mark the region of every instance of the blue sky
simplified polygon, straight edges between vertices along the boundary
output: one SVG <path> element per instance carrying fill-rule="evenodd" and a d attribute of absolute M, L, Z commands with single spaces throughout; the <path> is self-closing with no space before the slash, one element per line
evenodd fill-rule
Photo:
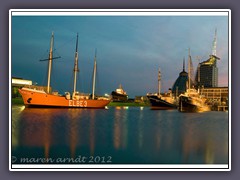
<path fill-rule="evenodd" d="M 97 92 L 101 94 L 110 93 L 114 90 L 121 84 L 131 97 L 157 91 L 157 73 L 159 66 L 162 73 L 162 92 L 166 91 L 171 88 L 182 69 L 183 57 L 187 60 L 188 48 L 190 48 L 194 67 L 195 70 L 198 62 L 197 57 L 200 57 L 200 61 L 206 60 L 212 52 L 212 44 L 216 27 L 217 29 L 217 55 L 222 59 L 218 61 L 219 75 L 219 86 L 228 86 L 228 16 L 12 16 L 11 32 L 12 76 L 28 79 L 38 83 L 38 85 L 46 85 L 47 71 L 47 62 L 38 61 L 48 57 L 48 51 L 50 44 L 50 39 L 52 31 L 54 31 L 54 44 L 56 55 L 62 58 L 54 61 L 52 80 L 52 88 L 61 92 L 72 91 L 74 54 L 77 32 L 79 35 L 79 44 L 78 48 L 79 56 L 79 69 L 78 90 L 84 92 L 90 92 L 95 49 L 97 48 L 98 77 L 97 78 Z"/>

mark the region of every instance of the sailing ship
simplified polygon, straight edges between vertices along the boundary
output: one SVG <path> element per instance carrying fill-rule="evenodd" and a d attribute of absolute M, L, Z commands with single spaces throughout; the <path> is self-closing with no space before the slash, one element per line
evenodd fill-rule
<path fill-rule="evenodd" d="M 78 63 L 78 34 L 77 36 L 75 56 L 74 65 L 74 78 L 73 91 L 72 96 L 70 92 L 66 92 L 65 95 L 61 95 L 55 92 L 51 92 L 50 87 L 51 74 L 52 60 L 57 58 L 53 58 L 53 48 L 54 34 L 52 33 L 50 45 L 50 49 L 48 61 L 48 77 L 47 88 L 46 92 L 43 88 L 39 88 L 35 86 L 29 87 L 23 87 L 19 89 L 19 93 L 22 95 L 23 101 L 26 107 L 52 107 L 75 108 L 105 108 L 110 102 L 112 100 L 106 97 L 99 97 L 95 96 L 95 90 L 96 70 L 97 66 L 96 61 L 96 55 L 95 53 L 94 64 L 93 84 L 92 87 L 93 87 L 92 94 L 83 94 L 79 92 L 76 90 L 77 84 L 77 73 L 79 72 Z"/>
<path fill-rule="evenodd" d="M 204 96 L 200 95 L 198 91 L 192 87 L 191 82 L 192 80 L 191 75 L 192 68 L 193 70 L 191 63 L 190 49 L 189 48 L 188 63 L 188 78 L 187 91 L 179 96 L 179 101 L 178 110 L 181 112 L 201 112 L 210 111 L 211 109 L 211 107 L 207 104 L 207 100 Z"/>
<path fill-rule="evenodd" d="M 177 108 L 177 104 L 175 99 L 169 94 L 171 93 L 164 94 L 166 95 L 161 95 L 160 90 L 161 92 L 161 74 L 160 69 L 159 67 L 158 76 L 158 93 L 152 94 L 153 93 L 148 93 L 147 96 L 149 100 L 151 105 L 151 109 L 167 110 L 168 109 L 175 109 Z"/>
<path fill-rule="evenodd" d="M 119 86 L 119 88 L 117 88 L 114 92 L 113 90 L 111 94 L 112 96 L 112 100 L 116 102 L 126 102 L 128 100 L 128 96 L 126 92 L 125 90 L 124 92 L 124 88 L 123 90 L 121 83 Z"/>

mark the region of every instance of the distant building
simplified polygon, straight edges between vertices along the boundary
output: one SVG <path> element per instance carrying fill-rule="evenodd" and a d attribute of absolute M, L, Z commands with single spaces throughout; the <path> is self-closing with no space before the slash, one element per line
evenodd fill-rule
<path fill-rule="evenodd" d="M 183 62 L 183 68 L 182 72 L 179 73 L 179 77 L 178 77 L 173 85 L 172 90 L 172 95 L 176 97 L 177 97 L 181 94 L 186 92 L 188 79 L 188 74 L 185 70 L 185 62 Z"/>
<path fill-rule="evenodd" d="M 21 86 L 28 85 L 32 85 L 32 81 L 30 80 L 26 80 L 22 78 L 12 77 L 12 86 Z"/>
<path fill-rule="evenodd" d="M 228 95 L 229 97 L 228 87 L 212 87 L 210 88 L 201 88 L 199 89 L 199 93 L 205 97 L 209 100 L 219 102 L 228 102 Z"/>
<path fill-rule="evenodd" d="M 216 45 L 217 43 L 217 28 L 215 31 L 214 41 L 213 39 L 212 55 L 210 55 L 209 59 L 206 60 L 206 61 L 199 63 L 195 79 L 196 83 L 196 88 L 200 88 L 205 87 L 203 88 L 212 87 L 218 87 L 218 75 L 217 60 L 221 59 L 217 57 Z"/>
<path fill-rule="evenodd" d="M 31 80 L 27 80 L 22 78 L 12 77 L 12 96 L 13 98 L 18 97 L 20 97 L 20 94 L 18 93 L 18 89 L 22 87 L 27 85 L 30 86 L 32 85 L 32 81 Z"/>
<path fill-rule="evenodd" d="M 203 88 L 214 87 L 218 87 L 218 75 L 217 60 L 221 59 L 214 55 L 210 55 L 210 58 L 207 60 L 203 62 L 199 63 L 197 70 L 196 77 L 195 76 L 196 85 L 198 88 L 205 87 Z"/>
<path fill-rule="evenodd" d="M 200 88 L 198 89 L 200 94 L 205 97 L 207 98 L 207 103 L 212 106 L 212 110 L 214 110 L 218 111 L 222 109 L 223 111 L 228 110 L 229 102 L 229 96 L 228 87 L 212 87 L 210 88 Z"/>
<path fill-rule="evenodd" d="M 135 96 L 134 102 L 139 103 L 148 103 L 149 101 L 148 97 L 146 96 Z"/>
<path fill-rule="evenodd" d="M 12 77 L 12 98 L 21 97 L 21 96 L 18 91 L 18 89 L 23 87 L 25 86 L 29 86 L 33 87 L 33 86 L 39 89 L 42 89 L 46 91 L 47 89 L 47 87 L 43 86 L 41 86 L 33 85 L 32 80 L 28 80 L 21 78 L 16 77 Z M 51 88 L 50 86 L 50 90 L 51 92 Z"/>

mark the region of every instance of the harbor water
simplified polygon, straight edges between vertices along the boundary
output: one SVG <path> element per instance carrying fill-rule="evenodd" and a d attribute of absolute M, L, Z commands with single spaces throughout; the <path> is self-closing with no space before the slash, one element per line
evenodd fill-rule
<path fill-rule="evenodd" d="M 152 110 L 148 107 L 109 107 L 106 109 L 97 109 L 31 108 L 26 108 L 22 105 L 12 105 L 11 140 L 12 146 L 11 150 L 12 164 L 40 164 L 45 163 L 52 164 L 100 164 L 104 163 L 111 164 L 228 164 L 229 142 L 229 121 L 228 112 L 219 112 L 215 111 L 200 113 L 181 113 L 176 110 Z"/>

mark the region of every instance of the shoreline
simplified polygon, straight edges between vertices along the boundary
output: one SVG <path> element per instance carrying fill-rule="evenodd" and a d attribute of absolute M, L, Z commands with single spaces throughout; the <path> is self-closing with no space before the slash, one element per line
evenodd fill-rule
<path fill-rule="evenodd" d="M 111 107 L 150 107 L 150 104 L 148 103 L 142 103 L 134 102 L 130 101 L 132 102 L 111 102 L 106 106 Z M 22 98 L 18 97 L 19 98 L 12 98 L 11 103 L 12 101 L 12 105 L 24 105 Z M 222 106 L 218 106 L 220 107 L 212 107 L 211 111 L 226 111 L 226 112 L 228 111 L 228 107 Z"/>
<path fill-rule="evenodd" d="M 142 106 L 147 107 L 151 106 L 150 105 L 146 103 L 142 103 L 130 102 L 111 102 L 107 105 L 110 106 L 111 108 L 111 106 L 115 107 L 116 106 L 125 106 L 140 107 L 144 107 Z"/>

